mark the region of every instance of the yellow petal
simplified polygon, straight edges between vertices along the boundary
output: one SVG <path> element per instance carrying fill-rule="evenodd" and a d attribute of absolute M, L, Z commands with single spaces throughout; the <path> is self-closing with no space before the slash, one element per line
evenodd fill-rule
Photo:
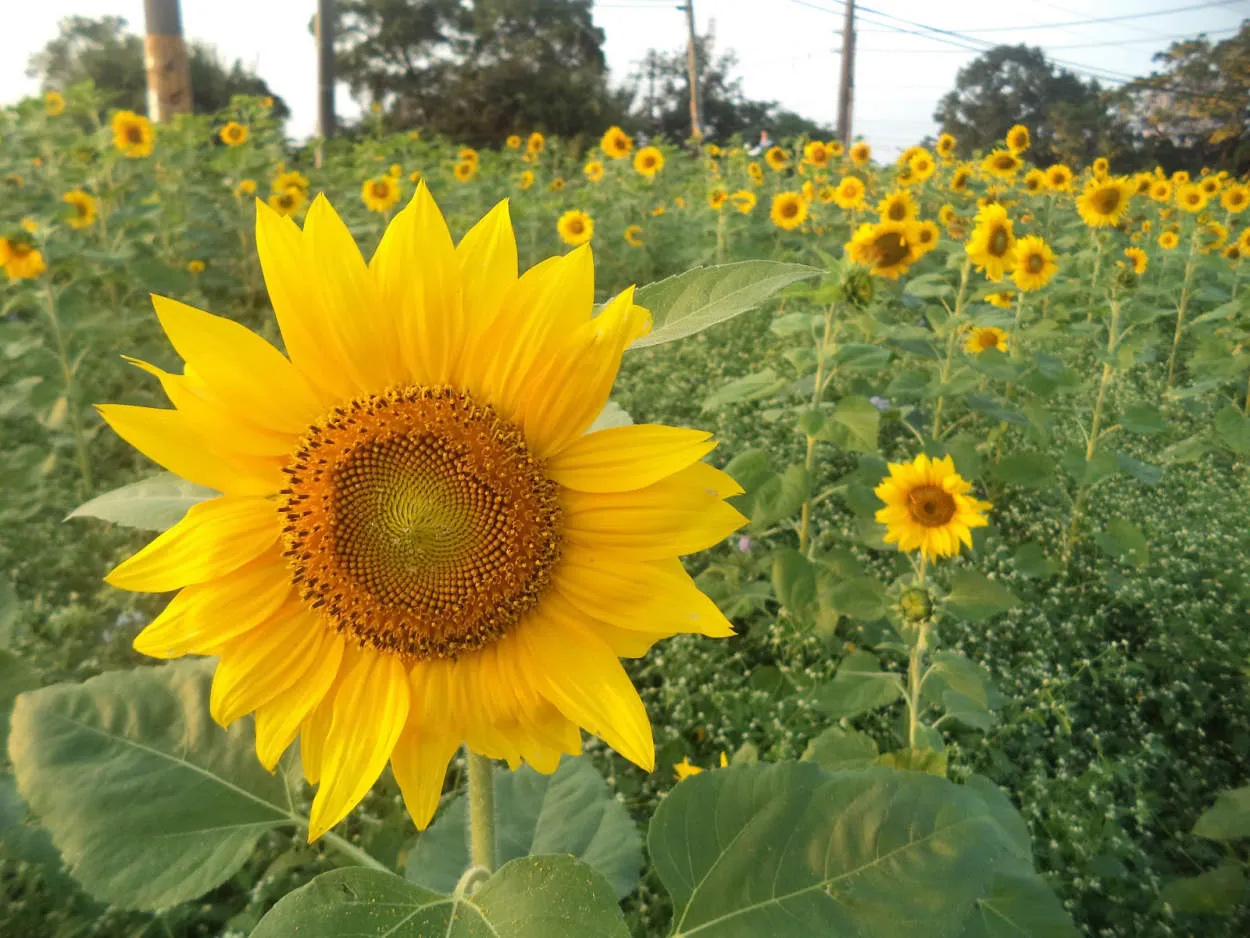
<path fill-rule="evenodd" d="M 507 200 L 502 200 L 465 234 L 455 249 L 456 257 L 459 262 L 463 295 L 462 301 L 466 327 L 466 348 L 475 351 L 485 331 L 495 324 L 503 299 L 518 279 L 518 260 L 516 243 Z"/>
<path fill-rule="evenodd" d="M 257 709 L 255 722 L 256 750 L 259 761 L 270 771 L 274 771 L 282 755 L 294 741 L 306 717 L 320 703 L 330 690 L 338 673 L 343 656 L 344 640 L 341 634 L 322 628 L 318 645 L 308 652 L 307 665 L 287 689 Z"/>
<path fill-rule="evenodd" d="M 424 726 L 411 719 L 400 737 L 391 756 L 392 771 L 401 791 L 407 810 L 419 830 L 424 830 L 432 819 L 441 798 L 448 764 L 459 746 L 459 739 L 435 727 Z"/>
<path fill-rule="evenodd" d="M 299 599 L 294 599 L 273 618 L 223 646 L 210 693 L 210 714 L 221 726 L 226 726 L 274 698 L 293 684 L 307 664 L 309 656 L 319 644 L 324 627 Z"/>
<path fill-rule="evenodd" d="M 182 520 L 108 574 L 106 581 L 119 588 L 139 592 L 164 592 L 207 581 L 234 571 L 255 558 L 276 542 L 280 533 L 279 515 L 272 502 L 265 498 L 224 496 L 193 505 Z"/>
<path fill-rule="evenodd" d="M 698 461 L 716 446 L 709 432 L 657 425 L 631 425 L 601 430 L 578 438 L 547 460 L 547 475 L 562 486 L 584 492 L 624 492 L 646 487 Z"/>
<path fill-rule="evenodd" d="M 334 696 L 332 720 L 320 759 L 320 783 L 310 811 L 308 839 L 311 843 L 343 819 L 368 792 L 387 764 L 403 729 L 409 712 L 410 694 L 407 675 L 401 661 L 395 656 L 368 650 L 342 678 Z"/>
<path fill-rule="evenodd" d="M 133 648 L 142 654 L 159 658 L 175 658 L 188 654 L 207 654 L 220 645 L 254 628 L 274 615 L 290 595 L 292 587 L 287 569 L 279 550 L 275 548 L 233 572 L 209 581 L 183 588 L 157 617 L 134 639 Z"/>
<path fill-rule="evenodd" d="M 231 404 L 259 425 L 286 433 L 299 434 L 322 413 L 321 403 L 303 378 L 282 353 L 243 325 L 202 311 L 174 300 L 154 295 L 152 299 L 160 322 L 176 351 L 203 381 L 212 394 Z"/>

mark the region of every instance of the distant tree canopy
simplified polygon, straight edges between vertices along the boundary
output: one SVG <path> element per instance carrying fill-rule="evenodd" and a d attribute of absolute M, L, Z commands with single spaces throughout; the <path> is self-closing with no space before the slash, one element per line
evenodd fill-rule
<path fill-rule="evenodd" d="M 776 139 L 800 135 L 828 138 L 834 134 L 832 130 L 782 108 L 775 102 L 749 100 L 743 93 L 740 78 L 732 77 L 738 61 L 732 51 L 715 55 L 711 37 L 700 37 L 695 47 L 700 65 L 701 121 L 711 139 L 726 140 L 738 133 L 752 139 L 765 129 Z M 632 77 L 634 117 L 637 126 L 649 133 L 680 140 L 689 136 L 691 131 L 689 104 L 690 86 L 685 47 L 669 53 L 650 52 Z"/>
<path fill-rule="evenodd" d="M 109 93 L 115 106 L 143 113 L 146 109 L 146 80 L 143 38 L 127 31 L 127 20 L 116 16 L 93 18 L 73 16 L 59 22 L 59 35 L 31 58 L 27 71 L 30 76 L 39 78 L 44 89 L 64 90 L 75 84 L 90 80 L 100 89 Z M 269 88 L 262 78 L 247 70 L 238 59 L 228 68 L 211 46 L 193 41 L 188 47 L 194 112 L 211 113 L 227 107 L 232 96 L 242 94 L 275 97 L 275 116 L 284 117 L 289 113 L 287 107 Z"/>

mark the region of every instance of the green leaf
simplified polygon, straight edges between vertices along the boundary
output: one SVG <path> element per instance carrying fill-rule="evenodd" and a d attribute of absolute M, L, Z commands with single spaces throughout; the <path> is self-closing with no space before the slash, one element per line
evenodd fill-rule
<path fill-rule="evenodd" d="M 819 709 L 835 719 L 852 717 L 888 706 L 903 695 L 902 676 L 892 672 L 882 672 L 876 657 L 868 652 L 857 650 L 848 655 L 840 664 L 833 680 L 815 691 L 813 703 Z"/>
<path fill-rule="evenodd" d="M 1139 568 L 1144 567 L 1149 563 L 1150 556 L 1148 543 L 1144 534 L 1137 525 L 1123 518 L 1112 518 L 1096 537 L 1099 547 L 1110 556 Z"/>
<path fill-rule="evenodd" d="M 1166 884 L 1161 891 L 1160 898 L 1178 912 L 1201 914 L 1227 914 L 1243 903 L 1247 895 L 1247 881 L 1242 864 L 1230 858 L 1214 869 L 1192 877 L 1174 880 Z"/>
<path fill-rule="evenodd" d="M 781 549 L 774 556 L 772 574 L 773 585 L 778 601 L 794 615 L 801 617 L 816 598 L 816 570 L 811 561 L 799 551 L 792 549 Z"/>
<path fill-rule="evenodd" d="M 626 808 L 613 797 L 605 781 L 587 758 L 564 758 L 556 772 L 547 777 L 526 766 L 514 772 L 494 772 L 496 864 L 527 856 L 567 854 L 578 858 L 606 879 L 619 899 L 635 889 L 642 866 L 641 838 Z M 433 824 L 417 838 L 407 857 L 405 869 L 407 880 L 438 893 L 450 893 L 470 863 L 467 841 L 467 803 L 464 795 L 456 795 L 447 803 Z"/>
<path fill-rule="evenodd" d="M 889 605 L 884 586 L 875 576 L 856 576 L 842 581 L 833 586 L 830 593 L 831 602 L 838 612 L 858 620 L 868 622 L 874 621 L 884 616 Z"/>
<path fill-rule="evenodd" d="M 942 706 L 950 717 L 976 729 L 987 730 L 994 724 L 993 710 L 997 703 L 998 695 L 994 690 L 988 671 L 962 655 L 951 652 L 939 652 L 933 655 L 933 662 L 924 684 L 925 696 Z"/>
<path fill-rule="evenodd" d="M 852 395 L 842 398 L 833 409 L 831 421 L 827 421 L 824 428 L 829 435 L 827 439 L 848 452 L 873 453 L 877 451 L 881 413 L 867 398 Z"/>
<path fill-rule="evenodd" d="M 940 272 L 926 274 L 910 279 L 904 287 L 904 294 L 922 298 L 955 298 L 955 287 L 947 281 L 945 273 Z"/>
<path fill-rule="evenodd" d="M 753 938 L 760 935 L 795 936 L 894 935 L 903 923 L 923 924 L 923 934 L 955 934 L 979 897 L 989 894 L 994 868 L 1005 849 L 993 818 L 978 795 L 933 775 L 877 769 L 829 773 L 810 763 L 785 762 L 722 769 L 697 775 L 678 784 L 659 805 L 649 830 L 648 846 L 656 871 L 675 903 L 672 938 L 696 934 L 703 938 Z"/>
<path fill-rule="evenodd" d="M 948 600 L 951 611 L 957 616 L 974 622 L 983 620 L 1006 611 L 1019 603 L 1018 598 L 1005 586 L 989 579 L 979 572 L 968 570 L 960 570 L 954 574 Z"/>
<path fill-rule="evenodd" d="M 1250 786 L 1221 792 L 1217 795 L 1215 804 L 1200 816 L 1193 829 L 1195 835 L 1214 840 L 1224 841 L 1250 837 Z"/>
<path fill-rule="evenodd" d="M 1161 412 L 1158 408 L 1145 404 L 1137 404 L 1126 408 L 1122 414 L 1119 422 L 1122 427 L 1129 432 L 1142 435 L 1151 435 L 1164 431 L 1166 427 L 1166 423 Z"/>
<path fill-rule="evenodd" d="M 1055 481 L 1055 465 L 1052 459 L 1044 453 L 1036 452 L 1022 452 L 1004 455 L 992 470 L 990 475 L 999 481 L 1029 489 L 1041 490 L 1051 487 Z"/>
<path fill-rule="evenodd" d="M 1079 938 L 1080 933 L 1073 924 L 1061 901 L 1043 878 L 1030 870 L 1011 870 L 995 872 L 990 895 L 977 899 L 975 912 L 960 938 Z"/>
<path fill-rule="evenodd" d="M 742 451 L 728 463 L 724 470 L 745 490 L 743 495 L 734 497 L 730 502 L 747 517 L 753 514 L 756 495 L 762 486 L 777 475 L 771 456 L 767 451 L 759 449 Z"/>
<path fill-rule="evenodd" d="M 1117 466 L 1119 471 L 1147 485 L 1152 486 L 1158 485 L 1163 475 L 1163 469 L 1157 466 L 1117 452 L 1115 456 Z"/>
<path fill-rule="evenodd" d="M 1235 406 L 1229 405 L 1219 412 L 1216 417 L 1214 423 L 1217 434 L 1222 442 L 1234 452 L 1240 455 L 1250 454 L 1250 419 L 1241 413 Z"/>
<path fill-rule="evenodd" d="M 291 812 L 283 775 L 269 775 L 254 754 L 251 720 L 241 720 L 225 731 L 211 721 L 207 704 L 213 663 L 199 660 L 102 674 L 81 684 L 59 684 L 22 694 L 14 708 L 9 748 L 20 793 L 51 836 L 74 876 L 92 896 L 110 904 L 156 910 L 198 897 L 226 881 L 243 865 L 266 830 L 304 822 Z"/>
<path fill-rule="evenodd" d="M 23 660 L 13 653 L 0 649 L 0 757 L 7 749 L 7 741 L 11 716 L 15 700 L 21 693 L 37 688 L 40 684 L 37 674 L 27 666 Z"/>
<path fill-rule="evenodd" d="M 521 857 L 506 864 L 469 896 L 442 896 L 385 872 L 355 867 L 323 874 L 279 900 L 251 933 L 251 938 L 489 938 L 586 938 L 589 934 L 606 938 L 628 938 L 629 932 L 609 885 L 593 870 L 570 856 Z"/>
<path fill-rule="evenodd" d="M 810 480 L 806 469 L 801 463 L 788 466 L 782 474 L 774 476 L 762 484 L 754 494 L 753 511 L 751 517 L 752 524 L 756 526 L 766 526 L 795 514 L 809 495 Z"/>
<path fill-rule="evenodd" d="M 824 317 L 818 314 L 797 312 L 787 314 L 773 319 L 769 327 L 771 332 L 780 337 L 788 337 L 803 334 L 810 334 L 814 325 L 823 321 Z"/>
<path fill-rule="evenodd" d="M 694 269 L 642 287 L 635 293 L 634 302 L 650 310 L 654 319 L 652 331 L 632 344 L 631 349 L 651 347 L 686 337 L 755 308 L 792 283 L 820 275 L 821 269 L 804 265 L 763 260 L 752 260 L 730 264 Z"/>
<path fill-rule="evenodd" d="M 191 483 L 171 473 L 161 473 L 150 478 L 126 485 L 96 497 L 73 510 L 66 518 L 91 517 L 147 531 L 164 531 L 178 523 L 193 504 L 217 497 L 219 493 L 211 489 Z"/>
<path fill-rule="evenodd" d="M 845 373 L 854 371 L 879 372 L 889 364 L 892 354 L 885 346 L 859 343 L 849 343 L 840 346 L 834 358 L 838 370 Z"/>
<path fill-rule="evenodd" d="M 840 771 L 867 768 L 874 764 L 879 754 L 878 746 L 873 738 L 864 733 L 835 726 L 827 729 L 810 741 L 802 757 L 803 761 L 814 762 L 829 771 Z"/>
<path fill-rule="evenodd" d="M 1058 570 L 1058 563 L 1046 556 L 1044 548 L 1040 545 L 1032 543 L 1026 543 L 1017 548 L 1013 558 L 1016 569 L 1025 576 L 1043 580 L 1050 579 Z"/>
<path fill-rule="evenodd" d="M 771 396 L 787 384 L 784 379 L 779 379 L 771 367 L 760 372 L 744 376 L 729 382 L 706 397 L 702 404 L 703 412 L 711 411 L 726 404 L 742 401 L 755 400 Z"/>

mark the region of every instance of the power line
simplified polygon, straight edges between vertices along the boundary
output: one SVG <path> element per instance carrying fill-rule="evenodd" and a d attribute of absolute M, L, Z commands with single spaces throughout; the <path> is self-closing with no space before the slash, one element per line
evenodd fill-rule
<path fill-rule="evenodd" d="M 1043 29 L 1054 29 L 1075 26 L 1081 26 L 1169 15 L 1196 10 L 1231 5 L 1242 0 L 1214 0 L 1210 2 L 1162 10 L 1060 23 L 1023 25 L 1012 27 L 990 27 L 964 29 L 964 33 L 991 33 Z"/>
<path fill-rule="evenodd" d="M 1066 50 L 1092 48 L 1106 48 L 1129 45 L 1148 44 L 1183 40 L 1196 38 L 1193 33 L 1173 36 L 1162 36 L 1157 39 L 1144 39 L 1122 40 L 1114 42 L 1098 42 L 1066 45 L 1046 46 L 1044 51 Z M 963 53 L 964 49 L 947 49 L 919 50 L 897 47 L 892 49 L 888 48 L 865 48 L 861 50 L 866 52 L 887 53 L 936 54 L 947 53 Z M 1198 34 L 1209 37 L 1239 32 L 1238 28 L 1233 28 Z"/>

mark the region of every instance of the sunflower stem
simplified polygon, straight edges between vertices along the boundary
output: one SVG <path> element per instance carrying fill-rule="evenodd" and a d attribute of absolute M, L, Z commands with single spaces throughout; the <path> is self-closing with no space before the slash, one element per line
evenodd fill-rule
<path fill-rule="evenodd" d="M 1177 316 L 1171 352 L 1169 357 L 1168 368 L 1167 389 L 1172 388 L 1174 381 L 1176 360 L 1180 342 L 1183 332 L 1185 314 L 1190 295 L 1190 280 L 1195 264 L 1195 257 L 1199 233 L 1199 227 L 1195 219 L 1193 231 L 1191 235 L 1189 250 L 1183 280 L 1181 294 L 1177 310 Z"/>
<path fill-rule="evenodd" d="M 954 309 L 947 324 L 949 330 L 946 354 L 940 377 L 940 385 L 944 386 L 948 381 L 965 301 L 966 292 L 971 266 L 971 258 L 967 256 L 961 269 L 959 290 L 956 297 Z M 932 431 L 932 438 L 935 442 L 940 439 L 941 420 L 944 403 L 944 395 L 939 395 L 935 404 Z"/>
<path fill-rule="evenodd" d="M 466 746 L 466 759 L 468 768 L 470 841 L 471 862 L 474 867 L 480 867 L 492 873 L 495 868 L 495 832 L 493 768 L 490 758 L 469 751 Z"/>
<path fill-rule="evenodd" d="M 909 691 L 907 695 L 908 713 L 908 747 L 917 750 L 917 737 L 920 726 L 920 697 L 924 657 L 928 643 L 930 626 L 929 621 L 921 623 L 917 640 L 910 652 L 908 676 Z M 921 575 L 921 582 L 923 582 L 923 562 L 922 560 Z"/>
<path fill-rule="evenodd" d="M 93 487 L 92 473 L 86 443 L 86 437 L 77 405 L 74 369 L 70 361 L 65 335 L 57 314 L 56 299 L 51 286 L 45 282 L 44 289 L 45 309 L 55 341 L 58 361 L 62 374 L 67 411 L 75 441 L 75 450 L 81 478 L 83 497 L 89 495 Z"/>
<path fill-rule="evenodd" d="M 799 552 L 806 554 L 810 544 L 810 534 L 812 499 L 810 493 L 810 476 L 815 463 L 816 438 L 808 432 L 806 439 L 805 469 L 809 480 L 809 494 L 801 506 L 799 533 Z M 823 392 L 826 386 L 824 371 L 825 357 L 831 336 L 834 306 L 830 305 L 825 312 L 824 331 L 817 350 L 817 367 L 813 383 L 812 410 L 819 413 Z"/>

